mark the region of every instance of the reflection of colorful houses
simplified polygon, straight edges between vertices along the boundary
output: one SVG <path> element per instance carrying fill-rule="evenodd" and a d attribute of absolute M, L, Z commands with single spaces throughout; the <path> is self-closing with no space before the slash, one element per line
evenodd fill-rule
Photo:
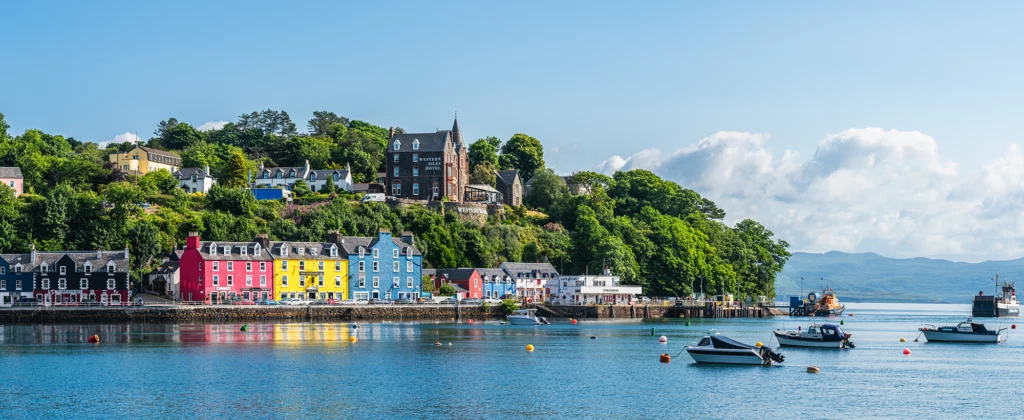
<path fill-rule="evenodd" d="M 271 242 L 268 247 L 274 263 L 274 299 L 295 298 L 304 300 L 329 299 L 345 300 L 348 296 L 348 260 L 341 247 L 339 233 L 331 231 L 328 235 L 328 242 Z"/>
<path fill-rule="evenodd" d="M 482 269 L 478 268 L 477 270 L 480 274 L 483 284 L 483 297 L 495 299 L 510 298 L 515 298 L 516 294 L 515 282 L 510 274 L 503 270 L 498 268 L 492 269 Z"/>
<path fill-rule="evenodd" d="M 393 237 L 390 230 L 382 229 L 376 238 L 362 237 L 342 237 L 341 245 L 348 256 L 349 264 L 349 288 L 352 299 L 400 299 L 405 298 L 418 299 L 421 291 L 422 253 L 415 247 L 414 238 L 411 233 L 398 237 Z"/>
<path fill-rule="evenodd" d="M 461 288 L 465 294 L 462 298 L 478 299 L 483 297 L 483 291 L 482 280 L 480 274 L 476 269 L 470 268 L 459 268 L 457 269 L 438 269 L 436 273 L 435 287 L 440 288 L 441 283 L 446 283 L 458 286 L 457 289 Z"/>
<path fill-rule="evenodd" d="M 30 253 L 0 255 L 3 261 L 0 265 L 0 288 L 5 291 L 3 302 L 8 305 L 18 297 L 34 297 L 42 304 L 75 304 L 90 300 L 103 305 L 119 305 L 128 303 L 131 296 L 128 275 L 129 251 L 75 251 L 37 252 L 33 249 Z"/>
<path fill-rule="evenodd" d="M 213 304 L 220 303 L 233 298 L 240 298 L 250 300 L 273 298 L 273 258 L 261 242 L 268 243 L 265 235 L 252 242 L 201 242 L 197 233 L 191 233 L 187 239 L 186 247 L 180 261 L 180 299 L 187 301 L 200 301 Z"/>

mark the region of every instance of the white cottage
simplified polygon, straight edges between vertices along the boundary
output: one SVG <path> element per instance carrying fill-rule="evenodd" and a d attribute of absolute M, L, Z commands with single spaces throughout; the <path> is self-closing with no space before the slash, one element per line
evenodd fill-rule
<path fill-rule="evenodd" d="M 328 178 L 333 180 L 335 187 L 349 192 L 353 191 L 353 184 L 350 166 L 346 165 L 346 169 L 326 169 L 322 170 L 311 169 L 308 159 L 303 166 L 295 167 L 265 167 L 261 165 L 253 181 L 254 187 L 283 187 L 290 190 L 296 181 L 301 179 L 314 191 L 319 191 L 327 182 Z"/>
<path fill-rule="evenodd" d="M 173 173 L 174 177 L 179 181 L 179 187 L 190 193 L 207 193 L 216 181 L 210 174 L 209 165 L 204 168 L 181 168 Z"/>

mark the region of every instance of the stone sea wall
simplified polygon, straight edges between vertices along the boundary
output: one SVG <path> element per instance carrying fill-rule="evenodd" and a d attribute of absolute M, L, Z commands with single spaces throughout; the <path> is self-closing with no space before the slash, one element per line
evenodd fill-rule
<path fill-rule="evenodd" d="M 318 322 L 362 320 L 372 321 L 383 320 L 397 321 L 406 320 L 468 319 L 473 318 L 482 319 L 501 316 L 499 307 L 485 309 L 481 306 L 420 305 L 389 305 L 385 306 L 244 306 L 238 307 L 220 306 L 137 307 L 115 308 L 8 308 L 0 309 L 0 323 L 52 323 L 69 322 L 80 323 L 159 322 L 177 323 L 190 322 L 276 321 L 311 321 Z"/>

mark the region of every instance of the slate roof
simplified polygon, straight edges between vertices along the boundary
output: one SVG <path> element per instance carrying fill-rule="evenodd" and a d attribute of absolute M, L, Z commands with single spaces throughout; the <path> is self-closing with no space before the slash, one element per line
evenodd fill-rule
<path fill-rule="evenodd" d="M 288 259 L 323 260 L 343 260 L 347 258 L 343 248 L 339 245 L 337 255 L 332 257 L 330 251 L 331 247 L 336 244 L 328 242 L 271 242 L 271 253 L 274 258 Z M 281 257 L 281 250 L 285 245 L 288 249 L 288 257 Z M 303 249 L 302 253 L 299 252 L 299 248 Z"/>
<path fill-rule="evenodd" d="M 269 173 L 269 178 L 276 178 L 276 173 L 280 170 L 282 175 L 281 179 L 291 179 L 289 178 L 302 179 L 308 177 L 307 169 L 304 165 L 299 167 L 270 167 L 264 168 L 257 173 L 256 178 L 259 179 L 263 179 L 264 173 Z M 295 171 L 294 177 L 289 177 L 288 175 L 292 169 Z"/>
<path fill-rule="evenodd" d="M 425 268 L 421 270 L 421 275 L 433 277 L 437 275 L 437 270 L 435 269 L 427 269 Z"/>
<path fill-rule="evenodd" d="M 477 270 L 473 268 L 457 268 L 455 269 L 438 269 L 437 272 L 438 276 L 444 275 L 448 281 L 468 281 L 473 275 Z"/>
<path fill-rule="evenodd" d="M 105 272 L 107 263 L 112 261 L 115 265 L 115 272 L 128 272 L 128 259 L 125 255 L 125 251 L 64 251 L 62 252 L 35 252 L 35 259 L 31 261 L 31 253 L 7 254 L 0 254 L 0 258 L 4 259 L 11 266 L 22 264 L 22 272 L 39 272 L 39 268 L 44 261 L 51 269 L 62 258 L 67 255 L 74 261 L 79 270 L 87 262 L 91 264 L 94 272 Z"/>
<path fill-rule="evenodd" d="M 400 134 L 396 133 L 389 141 L 387 150 L 389 153 L 400 152 L 443 152 L 451 139 L 451 132 L 447 130 L 441 130 L 435 133 L 408 133 Z M 413 150 L 413 142 L 418 139 L 420 143 L 418 150 Z M 394 143 L 396 140 L 400 141 L 399 151 L 394 149 Z"/>
<path fill-rule="evenodd" d="M 452 131 L 451 129 L 452 135 L 453 140 L 457 148 L 461 148 L 465 146 L 463 138 L 460 127 L 459 128 L 457 116 L 454 121 Z"/>
<path fill-rule="evenodd" d="M 0 167 L 0 178 L 23 178 L 22 171 L 21 173 L 20 167 Z"/>
<path fill-rule="evenodd" d="M 518 278 L 520 273 L 531 273 L 536 272 L 539 274 L 548 274 L 548 277 L 557 276 L 557 270 L 549 263 L 522 263 L 506 262 L 501 264 L 501 268 L 514 278 Z"/>
<path fill-rule="evenodd" d="M 492 278 L 497 275 L 499 280 L 503 280 L 507 276 L 511 277 L 505 270 L 498 268 L 479 268 L 475 270 L 477 270 L 481 275 L 484 279 Z"/>
<path fill-rule="evenodd" d="M 273 259 L 270 254 L 266 249 L 262 249 L 260 254 L 254 255 L 255 246 L 259 243 L 255 242 L 230 242 L 202 241 L 198 250 L 203 258 L 209 260 L 255 261 L 269 261 Z M 210 254 L 210 244 L 216 244 L 216 254 Z M 222 252 L 225 246 L 230 247 L 230 254 L 226 255 Z M 241 252 L 242 248 L 246 248 L 246 254 L 242 256 Z"/>
<path fill-rule="evenodd" d="M 213 177 L 204 170 L 205 169 L 199 168 L 181 168 L 173 174 L 177 179 L 181 180 L 185 180 L 190 179 L 195 174 L 198 178 L 204 178 L 208 177 L 212 178 Z"/>
<path fill-rule="evenodd" d="M 180 158 L 178 154 L 174 152 L 161 150 L 143 146 L 136 146 L 139 148 L 150 154 L 156 154 L 176 158 Z"/>
<path fill-rule="evenodd" d="M 167 261 L 160 265 L 154 272 L 154 274 L 168 274 L 172 273 L 176 271 L 180 268 L 180 261 Z"/>
<path fill-rule="evenodd" d="M 370 253 L 369 250 L 379 242 L 379 237 L 362 237 L 344 236 L 341 246 L 346 254 L 351 255 L 358 255 L 358 248 L 361 246 L 367 249 L 366 253 Z M 406 253 L 408 248 L 412 247 L 412 255 L 423 255 L 414 245 L 405 242 L 401 237 L 393 236 L 392 240 L 399 248 L 402 255 Z"/>
<path fill-rule="evenodd" d="M 348 176 L 349 171 L 342 169 L 326 169 L 322 170 L 312 170 L 310 171 L 317 174 L 317 180 L 324 179 L 333 176 L 334 172 L 339 174 L 339 180 L 345 180 Z"/>
<path fill-rule="evenodd" d="M 455 290 L 458 293 L 468 293 L 468 291 L 457 284 L 451 284 L 451 285 Z"/>
<path fill-rule="evenodd" d="M 519 170 L 502 170 L 496 171 L 497 179 L 501 181 L 507 185 L 513 184 L 515 180 L 518 176 Z"/>

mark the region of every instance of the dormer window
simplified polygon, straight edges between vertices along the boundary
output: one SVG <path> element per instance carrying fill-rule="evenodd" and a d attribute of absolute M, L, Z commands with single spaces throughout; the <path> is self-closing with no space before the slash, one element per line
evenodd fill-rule
<path fill-rule="evenodd" d="M 240 255 L 247 255 L 247 246 L 243 246 L 241 247 L 240 248 Z"/>
<path fill-rule="evenodd" d="M 266 179 L 270 178 L 269 177 L 269 172 L 264 172 L 263 174 L 263 178 Z"/>
<path fill-rule="evenodd" d="M 116 268 L 116 267 L 115 263 L 111 262 L 109 262 L 107 266 L 107 271 L 110 272 L 114 272 Z"/>
<path fill-rule="evenodd" d="M 254 247 L 254 255 L 260 255 L 261 253 L 261 245 L 258 243 L 256 243 Z"/>
<path fill-rule="evenodd" d="M 60 275 L 66 275 L 67 271 L 67 267 L 62 265 L 63 266 L 59 266 L 59 271 Z"/>
<path fill-rule="evenodd" d="M 303 247 L 298 247 L 297 250 L 297 254 L 300 255 L 304 255 L 305 248 Z"/>
<path fill-rule="evenodd" d="M 280 255 L 283 257 L 287 257 L 288 255 L 288 248 L 286 244 L 282 244 L 281 247 L 280 251 Z"/>
<path fill-rule="evenodd" d="M 83 267 L 85 273 L 91 273 L 92 271 L 92 266 L 91 262 L 86 262 Z"/>
<path fill-rule="evenodd" d="M 311 172 L 310 175 L 310 179 L 311 181 L 315 181 L 316 179 L 316 174 L 315 172 Z"/>
<path fill-rule="evenodd" d="M 419 145 L 420 143 L 418 139 L 414 139 L 413 143 L 412 144 L 412 148 L 413 150 L 417 150 L 419 149 Z"/>
<path fill-rule="evenodd" d="M 282 170 L 281 172 L 280 170 L 276 172 L 276 178 L 280 179 L 281 177 L 282 179 Z"/>
<path fill-rule="evenodd" d="M 339 173 L 335 172 L 333 175 L 335 181 L 341 180 L 340 179 L 340 177 Z"/>
<path fill-rule="evenodd" d="M 294 178 L 295 176 L 295 172 L 294 170 L 290 170 L 288 176 L 288 178 Z"/>
<path fill-rule="evenodd" d="M 406 256 L 409 258 L 413 257 L 412 256 L 412 249 L 411 247 L 407 247 L 406 250 Z"/>
<path fill-rule="evenodd" d="M 395 140 L 393 147 L 394 150 L 397 151 L 400 149 L 401 142 L 399 140 Z"/>
<path fill-rule="evenodd" d="M 360 258 L 364 257 L 365 255 L 365 248 L 361 246 L 359 248 L 359 254 Z"/>
<path fill-rule="evenodd" d="M 216 245 L 213 243 L 212 242 L 209 246 L 209 254 L 211 255 L 215 255 L 217 254 L 216 250 L 217 251 Z"/>
<path fill-rule="evenodd" d="M 337 257 L 338 255 L 338 251 L 336 245 L 332 245 L 330 252 L 330 256 L 333 257 Z"/>
<path fill-rule="evenodd" d="M 44 262 L 40 265 L 40 271 L 43 272 L 48 272 L 48 264 Z"/>
<path fill-rule="evenodd" d="M 222 246 L 222 251 L 223 255 L 230 255 L 231 253 L 231 247 L 229 246 L 224 246 L 223 248 Z"/>

